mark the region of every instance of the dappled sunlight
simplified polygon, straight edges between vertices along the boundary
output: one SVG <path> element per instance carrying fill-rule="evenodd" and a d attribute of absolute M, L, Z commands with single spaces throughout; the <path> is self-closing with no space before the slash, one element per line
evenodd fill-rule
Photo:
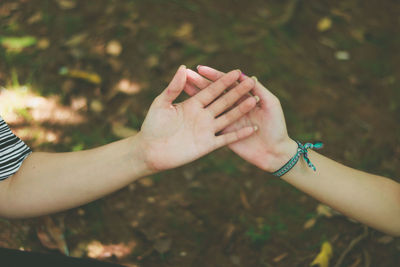
<path fill-rule="evenodd" d="M 140 92 L 142 88 L 142 86 L 136 82 L 128 80 L 129 79 L 122 79 L 117 83 L 116 87 L 119 91 L 125 93 L 129 95 L 132 95 Z"/>
<path fill-rule="evenodd" d="M 28 141 L 32 147 L 37 147 L 46 143 L 51 143 L 55 144 L 61 142 L 63 131 L 60 126 L 68 126 L 81 124 L 86 122 L 87 118 L 82 113 L 87 110 L 87 100 L 83 97 L 76 97 L 71 100 L 71 106 L 61 105 L 59 96 L 54 96 L 43 97 L 33 91 L 31 87 L 27 86 L 20 86 L 9 88 L 0 88 L 0 113 L 3 118 L 11 127 L 14 133 L 23 140 Z"/>
<path fill-rule="evenodd" d="M 114 1 L 100 0 L 96 2 L 72 0 L 39 1 L 14 0 L 0 2 L 0 113 L 13 132 L 35 151 L 61 152 L 87 150 L 138 134 L 152 102 L 169 83 L 177 68 L 182 64 L 193 70 L 199 65 L 211 66 L 225 72 L 239 68 L 245 75 L 254 76 L 281 100 L 290 136 L 301 141 L 323 141 L 326 146 L 322 153 L 350 166 L 392 177 L 400 177 L 400 70 L 396 54 L 399 38 L 398 16 L 400 5 L 390 1 L 369 1 L 367 5 L 359 5 L 359 1 L 234 1 Z M 362 231 L 361 225 L 353 223 L 294 188 L 283 180 L 274 179 L 225 147 L 181 168 L 146 176 L 105 198 L 53 216 L 45 224 L 35 219 L 9 221 L 0 218 L 0 246 L 56 254 L 65 253 L 67 247 L 71 256 L 114 262 L 127 266 L 192 266 L 207 261 L 206 266 L 306 266 L 325 251 L 320 245 L 329 240 L 334 251 L 331 263 L 348 250 L 344 264 L 351 266 L 397 266 L 400 240 L 374 231 L 349 252 L 348 247 Z M 183 92 L 176 102 L 187 99 L 187 95 Z M 108 180 L 112 186 L 115 177 Z"/>
<path fill-rule="evenodd" d="M 44 123 L 66 125 L 74 125 L 82 123 L 86 121 L 85 117 L 78 111 L 86 106 L 85 100 L 79 99 L 73 102 L 73 106 L 63 106 L 60 102 L 60 96 L 55 96 L 43 97 L 35 93 L 28 86 L 24 86 L 16 88 L 9 89 L 3 88 L 0 91 L 0 113 L 4 119 L 11 124 L 19 124 L 24 122 L 33 123 Z"/>
<path fill-rule="evenodd" d="M 37 147 L 45 143 L 60 143 L 62 140 L 61 135 L 62 137 L 62 132 L 61 130 L 49 129 L 45 127 L 41 126 L 23 126 L 19 127 L 13 127 L 13 132 L 20 138 L 25 141 L 29 140 L 32 147 Z"/>
<path fill-rule="evenodd" d="M 136 243 L 135 241 L 130 241 L 129 243 L 107 244 L 103 244 L 99 241 L 91 241 L 87 246 L 87 254 L 90 258 L 103 259 L 109 258 L 111 257 L 115 257 L 119 259 L 123 258 L 132 253 L 137 244 Z"/>

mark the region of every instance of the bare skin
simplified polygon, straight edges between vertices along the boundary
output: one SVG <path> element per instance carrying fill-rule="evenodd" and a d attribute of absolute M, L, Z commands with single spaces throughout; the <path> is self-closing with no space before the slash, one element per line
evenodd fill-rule
<path fill-rule="evenodd" d="M 200 93 L 181 103 L 172 104 L 183 90 L 187 80 L 186 67 L 181 65 L 168 87 L 153 102 L 140 131 L 137 135 L 93 149 L 78 152 L 58 153 L 48 153 L 34 152 L 25 160 L 17 173 L 0 183 L 0 216 L 12 218 L 37 216 L 60 211 L 81 205 L 102 197 L 123 187 L 141 177 L 188 163 L 214 150 L 252 135 L 256 130 L 253 126 L 243 127 L 233 132 L 215 135 L 220 131 L 241 117 L 255 107 L 257 99 L 251 98 L 236 107 L 231 107 L 238 99 L 254 88 L 256 82 L 252 79 L 248 79 L 236 84 L 240 76 L 240 71 L 236 70 L 230 72 L 211 84 Z M 233 85 L 232 93 L 221 96 L 224 90 Z M 220 116 L 225 110 L 231 110 Z"/>
<path fill-rule="evenodd" d="M 294 168 L 280 178 L 284 180 L 313 197 L 352 218 L 376 229 L 394 236 L 400 236 L 400 184 L 390 179 L 380 176 L 367 173 L 350 168 L 336 162 L 314 151 L 309 150 L 309 157 L 311 161 L 317 168 L 315 172 L 301 159 Z M 258 125 L 260 130 L 255 134 L 246 139 L 230 144 L 229 147 L 237 154 L 251 163 L 268 172 L 273 172 L 279 169 L 296 153 L 297 145 L 288 135 L 282 109 L 278 99 L 268 90 L 259 81 L 251 92 L 260 98 L 259 105 L 225 130 L 226 133 L 247 125 Z M 184 90 L 190 95 L 196 95 L 211 82 L 219 78 L 223 73 L 217 70 L 204 66 L 198 66 L 198 73 L 187 69 L 188 81 Z M 243 75 L 242 79 L 247 78 Z M 243 97 L 241 101 L 247 98 Z"/>

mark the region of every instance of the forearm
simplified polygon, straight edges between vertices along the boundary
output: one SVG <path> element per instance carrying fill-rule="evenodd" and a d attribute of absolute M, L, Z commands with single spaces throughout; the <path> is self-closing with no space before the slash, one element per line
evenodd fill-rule
<path fill-rule="evenodd" d="M 317 168 L 315 173 L 303 160 L 299 160 L 295 167 L 281 178 L 304 192 L 348 216 L 367 225 L 393 235 L 400 235 L 400 185 L 392 180 L 379 176 L 366 173 L 347 167 L 319 154 L 315 151 L 309 150 L 309 157 L 311 161 Z"/>
<path fill-rule="evenodd" d="M 35 152 L 26 159 L 17 173 L 0 184 L 0 215 L 8 217 L 28 217 L 42 215 L 67 209 L 84 204 L 104 196 L 121 188 L 142 176 L 151 174 L 143 160 L 140 144 L 136 136 L 103 146 L 85 151 L 62 153 L 45 153 Z"/>

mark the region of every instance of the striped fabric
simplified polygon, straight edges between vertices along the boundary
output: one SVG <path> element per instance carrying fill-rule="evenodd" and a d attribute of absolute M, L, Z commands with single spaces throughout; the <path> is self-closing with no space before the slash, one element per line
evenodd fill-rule
<path fill-rule="evenodd" d="M 0 180 L 6 179 L 16 173 L 22 164 L 23 160 L 32 152 L 31 150 L 25 143 L 12 133 L 10 129 L 3 119 L 0 116 Z"/>

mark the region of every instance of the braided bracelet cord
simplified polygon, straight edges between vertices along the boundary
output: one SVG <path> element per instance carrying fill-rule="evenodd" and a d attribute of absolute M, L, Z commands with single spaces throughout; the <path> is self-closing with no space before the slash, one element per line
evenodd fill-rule
<path fill-rule="evenodd" d="M 307 143 L 303 145 L 298 141 L 296 141 L 296 142 L 298 146 L 296 154 L 284 165 L 279 169 L 276 171 L 272 173 L 272 175 L 280 177 L 282 176 L 292 169 L 298 161 L 302 155 L 304 159 L 309 167 L 316 171 L 316 167 L 313 165 L 308 157 L 308 150 L 309 148 L 314 149 L 319 149 L 323 147 L 323 145 L 321 142 L 317 142 L 313 144 L 311 143 Z"/>

